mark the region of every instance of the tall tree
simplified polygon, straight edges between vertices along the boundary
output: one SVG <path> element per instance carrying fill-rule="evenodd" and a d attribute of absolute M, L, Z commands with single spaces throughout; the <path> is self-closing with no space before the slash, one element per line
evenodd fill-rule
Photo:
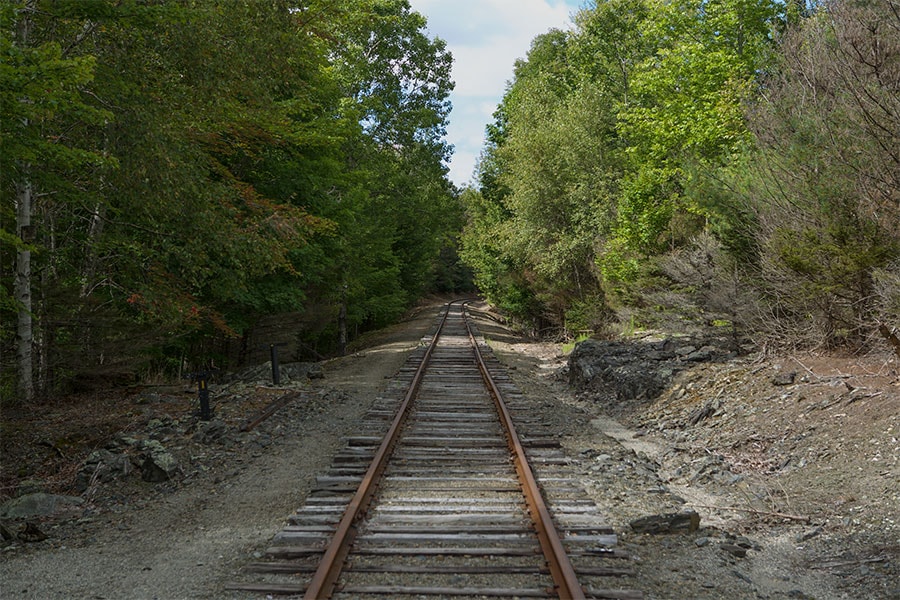
<path fill-rule="evenodd" d="M 769 0 L 724 0 L 713 2 L 652 2 L 652 15 L 642 23 L 643 35 L 655 42 L 656 50 L 637 65 L 632 80 L 631 93 L 619 116 L 619 128 L 632 162 L 629 174 L 624 178 L 622 195 L 619 202 L 619 223 L 617 235 L 636 256 L 656 254 L 685 241 L 706 222 L 709 206 L 687 193 L 689 178 L 696 168 L 715 169 L 744 147 L 750 138 L 744 122 L 743 106 L 754 90 L 755 81 L 771 56 L 776 28 L 782 17 L 782 7 Z"/>
<path fill-rule="evenodd" d="M 757 220 L 752 230 L 758 254 L 758 286 L 772 304 L 772 320 L 795 330 L 794 340 L 807 344 L 864 344 L 882 322 L 893 323 L 900 319 L 900 292 L 897 261 L 900 256 L 900 105 L 900 20 L 894 4 L 886 0 L 860 2 L 830 2 L 787 34 L 782 47 L 783 59 L 767 82 L 767 93 L 761 97 L 750 116 L 760 147 L 747 156 L 748 169 L 729 179 L 733 189 L 746 191 L 734 200 L 751 206 Z"/>
<path fill-rule="evenodd" d="M 3 4 L 0 8 L 0 57 L 0 102 L 4 113 L 0 123 L 3 147 L 0 169 L 5 175 L 1 190 L 4 197 L 12 197 L 15 208 L 15 232 L 4 229 L 3 240 L 15 248 L 15 267 L 14 299 L 17 315 L 17 395 L 24 400 L 32 399 L 35 392 L 34 346 L 35 342 L 32 260 L 36 237 L 33 219 L 37 203 L 48 196 L 70 192 L 72 186 L 63 173 L 109 162 L 95 145 L 77 138 L 73 133 L 82 125 L 97 123 L 108 117 L 108 112 L 89 106 L 80 90 L 94 78 L 95 61 L 90 57 L 67 57 L 60 41 L 48 37 L 36 21 L 43 12 L 36 1 Z M 68 42 L 78 43 L 76 36 Z"/>
<path fill-rule="evenodd" d="M 425 35 L 424 19 L 402 1 L 306 2 L 153 3 L 63 0 L 4 3 L 2 87 L 3 166 L 3 198 L 3 255 L 28 257 L 34 250 L 41 278 L 17 289 L 23 301 L 16 304 L 5 277 L 0 310 L 36 320 L 35 344 L 44 374 L 51 364 L 60 374 L 99 369 L 131 368 L 148 352 L 176 364 L 207 361 L 223 346 L 221 338 L 246 333 L 260 315 L 325 307 L 327 326 L 334 326 L 341 304 L 352 304 L 344 320 L 353 328 L 381 322 L 397 314 L 430 283 L 428 277 L 459 214 L 454 191 L 446 178 L 444 130 L 448 111 L 450 57 L 443 43 Z M 38 199 L 32 212 L 35 241 L 27 245 L 8 224 L 29 197 Z M 26 16 L 33 25 L 29 37 L 15 36 Z M 25 289 L 37 291 L 30 311 L 26 305 Z"/>

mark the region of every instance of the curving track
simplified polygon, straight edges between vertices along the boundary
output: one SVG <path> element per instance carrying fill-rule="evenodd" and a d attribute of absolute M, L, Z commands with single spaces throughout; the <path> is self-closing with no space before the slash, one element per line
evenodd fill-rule
<path fill-rule="evenodd" d="M 575 480 L 565 477 L 566 461 L 551 433 L 542 430 L 540 421 L 468 322 L 462 303 L 449 304 L 430 343 L 413 355 L 368 416 L 359 433 L 335 459 L 330 472 L 318 479 L 318 488 L 279 534 L 267 552 L 270 561 L 247 566 L 255 582 L 229 585 L 229 589 L 317 598 L 512 597 L 641 599 L 641 593 L 609 586 L 610 577 L 630 572 L 615 544 L 617 539 Z"/>

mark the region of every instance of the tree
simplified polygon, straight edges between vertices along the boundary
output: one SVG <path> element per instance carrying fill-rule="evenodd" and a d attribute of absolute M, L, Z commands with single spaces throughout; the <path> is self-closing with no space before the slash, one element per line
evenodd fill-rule
<path fill-rule="evenodd" d="M 324 329 L 333 328 L 341 313 L 351 329 L 386 322 L 429 285 L 441 252 L 458 224 L 459 206 L 443 165 L 449 149 L 443 140 L 448 104 L 450 58 L 443 43 L 424 34 L 424 19 L 402 1 L 307 2 L 151 3 L 63 0 L 3 4 L 2 91 L 4 259 L 14 254 L 35 259 L 40 276 L 15 291 L 4 286 L 0 310 L 35 320 L 34 342 L 45 392 L 82 372 L 131 372 L 150 355 L 156 368 L 194 368 L 225 358 L 226 339 L 246 335 L 260 316 L 276 312 L 322 310 Z M 27 245 L 7 224 L 15 219 L 13 197 L 23 207 L 29 197 L 39 197 L 33 220 L 34 241 Z M 26 16 L 33 25 L 29 38 L 16 37 L 16 27 Z M 3 344 L 8 344 L 13 332 L 3 329 Z M 34 292 L 30 311 L 24 289 Z"/>
<path fill-rule="evenodd" d="M 747 178 L 733 178 L 733 189 L 747 189 L 746 197 L 737 200 L 749 203 L 756 215 L 755 241 L 759 254 L 759 286 L 771 303 L 773 320 L 794 330 L 793 339 L 805 344 L 864 344 L 883 321 L 893 322 L 900 318 L 898 310 L 897 261 L 900 254 L 900 187 L 898 153 L 900 146 L 900 104 L 895 90 L 900 89 L 900 35 L 900 20 L 891 2 L 876 0 L 860 3 L 831 2 L 784 38 L 782 63 L 767 83 L 767 91 L 751 114 L 760 149 L 750 155 Z"/>
<path fill-rule="evenodd" d="M 583 13 L 579 20 L 586 29 L 570 34 L 554 30 L 535 39 L 527 59 L 517 63 L 513 80 L 488 130 L 488 142 L 480 163 L 481 200 L 471 203 L 463 256 L 475 266 L 476 278 L 494 301 L 513 308 L 521 318 L 539 317 L 554 326 L 581 330 L 595 324 L 584 305 L 603 305 L 593 253 L 609 228 L 622 154 L 616 130 L 616 109 L 628 86 L 621 70 L 631 49 L 596 42 L 597 24 Z M 603 66 L 598 66 L 600 52 L 614 52 Z"/>
<path fill-rule="evenodd" d="M 450 106 L 448 98 L 453 86 L 450 76 L 452 58 L 442 40 L 427 36 L 424 17 L 411 10 L 407 0 L 361 0 L 351 4 L 331 35 L 334 40 L 334 73 L 343 97 L 339 110 L 342 118 L 357 132 L 342 141 L 348 179 L 341 189 L 339 205 L 328 199 L 318 207 L 337 224 L 336 237 L 329 241 L 333 277 L 323 280 L 323 302 L 342 307 L 346 328 L 382 324 L 395 317 L 433 281 L 437 260 L 454 227 L 458 227 L 459 209 L 444 163 L 450 150 L 444 139 Z"/>
<path fill-rule="evenodd" d="M 632 77 L 631 94 L 619 114 L 619 131 L 627 144 L 632 166 L 624 181 L 619 206 L 619 224 L 617 236 L 631 252 L 646 256 L 658 254 L 683 243 L 704 226 L 716 209 L 700 198 L 694 198 L 686 193 L 693 183 L 688 178 L 699 171 L 714 171 L 743 149 L 750 139 L 744 120 L 743 105 L 755 90 L 755 80 L 769 59 L 775 31 L 782 18 L 781 6 L 768 0 L 726 0 L 714 2 L 696 2 L 690 1 L 652 4 L 652 14 L 641 24 L 644 35 L 656 42 L 656 51 L 638 64 Z"/>
<path fill-rule="evenodd" d="M 36 201 L 45 196 L 70 191 L 71 186 L 61 175 L 65 172 L 108 162 L 99 149 L 72 136 L 71 131 L 81 126 L 98 123 L 109 116 L 107 112 L 88 105 L 81 93 L 81 87 L 91 82 L 94 76 L 95 61 L 90 57 L 66 57 L 58 41 L 45 39 L 35 27 L 35 17 L 40 12 L 35 1 L 5 4 L 0 10 L 0 55 L 3 59 L 0 69 L 0 102 L 4 114 L 0 124 L 3 146 L 1 170 L 5 175 L 1 190 L 4 197 L 12 197 L 15 208 L 15 233 L 4 228 L 3 241 L 15 247 L 15 280 L 13 296 L 17 317 L 17 394 L 20 399 L 30 401 L 35 393 L 33 349 L 35 344 L 32 262 L 35 238 L 33 218 Z"/>

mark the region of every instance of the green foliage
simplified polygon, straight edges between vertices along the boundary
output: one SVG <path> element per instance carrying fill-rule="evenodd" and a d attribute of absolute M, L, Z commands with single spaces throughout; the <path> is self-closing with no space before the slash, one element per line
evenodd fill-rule
<path fill-rule="evenodd" d="M 599 304 L 594 312 L 604 315 L 606 301 L 640 302 L 641 281 L 656 277 L 652 258 L 686 245 L 706 228 L 715 228 L 735 248 L 752 254 L 751 233 L 741 223 L 752 211 L 740 208 L 729 193 L 709 193 L 722 171 L 753 142 L 744 110 L 773 54 L 776 32 L 784 28 L 783 5 L 767 0 L 723 0 L 714 2 L 637 0 L 605 0 L 583 9 L 576 15 L 574 32 L 552 31 L 535 39 L 527 59 L 516 64 L 515 78 L 494 117 L 480 165 L 480 200 L 470 203 L 462 257 L 473 267 L 479 287 L 499 304 L 508 292 L 500 282 L 517 281 L 530 291 L 532 316 L 549 317 L 561 327 L 581 326 L 583 307 Z"/>
<path fill-rule="evenodd" d="M 297 12 L 285 4 L 241 0 L 225 3 L 147 3 L 96 1 L 39 2 L 40 10 L 21 11 L 25 3 L 3 4 L 0 46 L 2 160 L 3 323 L 14 322 L 7 277 L 15 250 L 10 199 L 18 182 L 29 176 L 39 200 L 36 207 L 35 270 L 44 274 L 33 282 L 45 355 L 71 370 L 89 369 L 115 354 L 125 369 L 143 351 L 163 365 L 170 356 L 206 365 L 228 337 L 248 335 L 259 317 L 275 312 L 317 310 L 328 317 L 306 336 L 331 335 L 335 345 L 339 307 L 344 304 L 350 333 L 388 322 L 435 284 L 442 249 L 451 248 L 462 217 L 456 192 L 445 176 L 448 148 L 443 139 L 449 107 L 451 58 L 442 41 L 426 35 L 424 19 L 403 0 L 311 1 Z M 28 42 L 16 41 L 14 34 L 27 17 Z M 126 352 L 113 351 L 125 339 L 133 340 Z"/>

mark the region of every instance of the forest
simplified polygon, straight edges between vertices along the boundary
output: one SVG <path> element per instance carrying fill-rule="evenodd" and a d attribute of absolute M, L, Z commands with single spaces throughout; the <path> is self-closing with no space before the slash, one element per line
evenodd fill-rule
<path fill-rule="evenodd" d="M 532 330 L 561 337 L 617 335 L 643 329 L 681 330 L 695 326 L 721 327 L 724 333 L 751 339 L 758 348 L 798 347 L 860 351 L 891 343 L 900 354 L 896 329 L 900 324 L 900 4 L 894 0 L 827 0 L 812 3 L 769 0 L 597 0 L 578 13 L 572 31 L 551 31 L 535 39 L 527 58 L 520 61 L 492 123 L 478 169 L 478 187 L 462 193 L 469 216 L 462 239 L 462 255 L 475 271 L 476 284 L 492 302 L 519 316 Z"/>
<path fill-rule="evenodd" d="M 80 377 L 124 382 L 136 377 L 185 376 L 189 371 L 238 365 L 249 351 L 246 337 L 260 317 L 293 314 L 299 352 L 313 358 L 339 353 L 360 332 L 392 322 L 422 293 L 458 286 L 454 249 L 463 214 L 458 194 L 446 176 L 451 57 L 443 41 L 428 36 L 425 19 L 402 0 L 283 0 L 263 1 L 26 0 L 0 6 L 0 101 L 2 105 L 2 172 L 0 327 L 3 355 L 2 396 L 24 399 L 69 389 Z"/>
<path fill-rule="evenodd" d="M 396 319 L 424 293 L 469 291 L 471 286 L 535 333 L 563 338 L 618 335 L 643 328 L 717 327 L 766 347 L 786 345 L 860 350 L 894 340 L 900 321 L 900 4 L 895 0 L 833 0 L 785 3 L 771 0 L 591 0 L 575 16 L 571 31 L 552 30 L 534 40 L 493 116 L 473 186 L 460 191 L 447 178 L 452 56 L 405 0 L 17 0 L 0 6 L 0 350 L 0 396 L 22 400 L 70 389 L 80 377 L 111 380 L 182 376 L 192 370 L 233 366 L 246 359 L 254 326 L 271 315 L 291 315 L 296 355 L 316 358 L 341 353 L 355 336 Z"/>

